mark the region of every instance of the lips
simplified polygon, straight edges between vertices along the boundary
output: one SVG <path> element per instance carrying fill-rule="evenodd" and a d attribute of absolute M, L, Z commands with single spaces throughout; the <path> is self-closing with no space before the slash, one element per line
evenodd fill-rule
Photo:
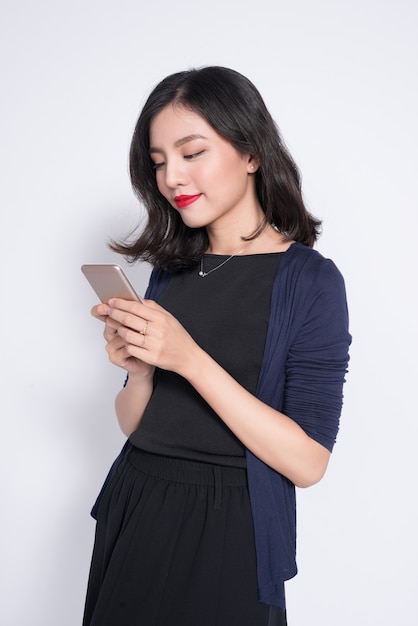
<path fill-rule="evenodd" d="M 175 197 L 174 200 L 178 208 L 183 208 L 188 206 L 193 203 L 198 199 L 199 199 L 202 194 L 197 194 L 195 195 L 180 195 Z"/>

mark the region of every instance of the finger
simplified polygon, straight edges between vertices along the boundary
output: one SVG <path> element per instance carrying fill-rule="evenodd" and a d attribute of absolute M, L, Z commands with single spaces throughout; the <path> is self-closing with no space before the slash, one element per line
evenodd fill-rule
<path fill-rule="evenodd" d="M 146 343 L 146 338 L 142 337 L 139 341 L 139 345 L 131 344 L 125 344 L 124 350 L 129 358 L 134 358 L 143 361 L 144 363 L 148 363 L 148 359 L 146 355 L 148 351 Z"/>
<path fill-rule="evenodd" d="M 147 300 L 142 302 L 130 301 L 118 298 L 113 298 L 109 300 L 108 307 L 108 312 L 111 316 L 115 310 L 132 314 L 149 321 L 154 321 L 159 315 L 168 313 L 162 307 L 152 300 Z"/>
<path fill-rule="evenodd" d="M 98 305 L 95 305 L 90 311 L 92 316 L 104 322 L 106 322 L 108 315 L 109 307 L 102 303 Z"/>
<path fill-rule="evenodd" d="M 118 330 L 116 329 L 114 329 L 108 326 L 106 326 L 104 331 L 103 334 L 104 339 L 108 342 L 109 342 L 118 335 Z"/>
<path fill-rule="evenodd" d="M 131 300 L 127 300 L 120 298 L 111 298 L 108 303 L 108 308 L 113 309 L 117 309 L 121 311 L 129 312 L 137 315 L 141 315 L 141 311 L 146 307 L 143 303 L 136 301 Z"/>
<path fill-rule="evenodd" d="M 113 340 L 112 344 L 107 346 L 109 359 L 112 363 L 129 371 L 136 369 L 139 367 L 150 367 L 146 363 L 139 358 L 131 353 L 134 349 L 139 355 L 140 349 L 134 346 L 127 346 L 123 341 L 119 344 Z"/>
<path fill-rule="evenodd" d="M 118 309 L 111 308 L 109 313 L 109 317 L 117 324 L 118 331 L 121 326 L 123 326 L 130 329 L 138 333 L 144 334 L 145 333 L 149 333 L 150 326 L 152 322 L 144 317 Z"/>
<path fill-rule="evenodd" d="M 127 363 L 129 359 L 132 359 L 132 355 L 128 348 L 128 347 L 121 337 L 118 336 L 106 345 L 106 350 L 108 354 L 109 359 L 112 363 L 125 368 Z M 137 350 L 139 349 L 136 347 L 134 348 Z"/>
<path fill-rule="evenodd" d="M 145 344 L 145 340 L 146 336 L 149 340 L 148 327 L 149 329 L 148 322 L 145 322 L 145 325 L 141 331 L 135 330 L 124 325 L 121 325 L 118 329 L 118 334 L 123 340 L 124 344 L 135 346 L 139 348 L 143 348 Z"/>
<path fill-rule="evenodd" d="M 115 320 L 112 319 L 108 316 L 107 316 L 104 329 L 103 334 L 104 337 L 107 342 L 109 341 L 117 335 L 118 329 L 120 325 L 120 323 Z"/>
<path fill-rule="evenodd" d="M 105 347 L 105 348 L 109 355 L 110 356 L 111 354 L 115 354 L 122 349 L 125 348 L 125 343 L 123 339 L 118 335 L 116 335 L 109 341 Z"/>

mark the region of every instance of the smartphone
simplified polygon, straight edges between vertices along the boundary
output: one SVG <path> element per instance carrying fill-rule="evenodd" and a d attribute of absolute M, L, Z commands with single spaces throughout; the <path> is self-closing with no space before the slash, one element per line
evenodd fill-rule
<path fill-rule="evenodd" d="M 135 300 L 141 302 L 143 301 L 138 295 L 120 266 L 113 264 L 85 264 L 81 266 L 81 270 L 97 295 L 101 302 L 107 303 L 110 298 L 116 297 L 128 300 Z"/>

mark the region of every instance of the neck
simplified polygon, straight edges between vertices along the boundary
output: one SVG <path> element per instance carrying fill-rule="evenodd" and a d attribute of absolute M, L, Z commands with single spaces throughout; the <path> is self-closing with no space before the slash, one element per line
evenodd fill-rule
<path fill-rule="evenodd" d="M 254 228 L 242 233 L 235 230 L 225 232 L 225 231 L 218 233 L 208 232 L 209 244 L 207 250 L 208 253 L 222 255 L 234 255 L 246 250 L 246 248 L 254 243 L 259 238 L 248 240 L 244 239 L 256 230 L 257 226 Z"/>
<path fill-rule="evenodd" d="M 248 237 L 258 229 L 264 218 L 264 214 L 260 206 L 257 203 L 254 207 L 253 205 L 247 210 L 225 216 L 221 219 L 215 221 L 206 228 L 209 241 L 207 252 L 212 254 L 227 255 L 236 254 L 250 243 L 252 243 L 242 238 Z"/>
<path fill-rule="evenodd" d="M 248 248 L 251 248 L 251 253 L 285 252 L 293 242 L 289 240 L 270 225 L 261 231 L 257 237 L 248 241 L 243 240 L 241 236 L 230 232 L 226 237 L 224 232 L 221 236 L 214 237 L 209 234 L 209 245 L 207 249 L 208 253 L 228 256 L 233 255 L 233 256 L 245 253 Z M 243 236 L 248 236 L 249 233 L 254 232 L 254 230 Z"/>
<path fill-rule="evenodd" d="M 234 246 L 231 242 L 227 242 L 224 246 L 220 245 L 214 245 L 214 246 L 210 244 L 206 253 L 223 256 L 238 255 L 246 251 L 247 248 L 252 244 L 254 240 L 244 241 L 241 238 Z"/>

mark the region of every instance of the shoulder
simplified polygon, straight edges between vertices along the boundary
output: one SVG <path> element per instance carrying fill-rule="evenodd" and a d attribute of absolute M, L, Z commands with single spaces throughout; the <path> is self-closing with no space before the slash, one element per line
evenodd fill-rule
<path fill-rule="evenodd" d="M 317 251 L 303 244 L 295 242 L 287 251 L 284 255 L 281 267 L 288 277 L 303 283 L 309 283 L 320 281 L 336 280 L 343 281 L 341 273 L 334 262 Z"/>
<path fill-rule="evenodd" d="M 298 318 L 302 318 L 314 308 L 323 315 L 326 309 L 343 311 L 347 308 L 345 284 L 341 273 L 333 261 L 327 258 L 317 251 L 302 244 L 294 243 L 284 255 L 277 273 L 273 290 L 273 300 L 279 308 L 283 306 L 289 307 Z"/>
<path fill-rule="evenodd" d="M 338 353 L 345 364 L 351 339 L 349 332 L 349 319 L 345 284 L 341 273 L 333 261 L 325 257 L 317 251 L 300 244 L 294 244 L 289 250 L 290 254 L 283 265 L 279 265 L 272 297 L 274 317 L 274 322 L 279 325 L 284 318 L 289 327 L 289 337 L 304 349 L 309 346 L 323 350 L 325 343 L 333 355 Z"/>

